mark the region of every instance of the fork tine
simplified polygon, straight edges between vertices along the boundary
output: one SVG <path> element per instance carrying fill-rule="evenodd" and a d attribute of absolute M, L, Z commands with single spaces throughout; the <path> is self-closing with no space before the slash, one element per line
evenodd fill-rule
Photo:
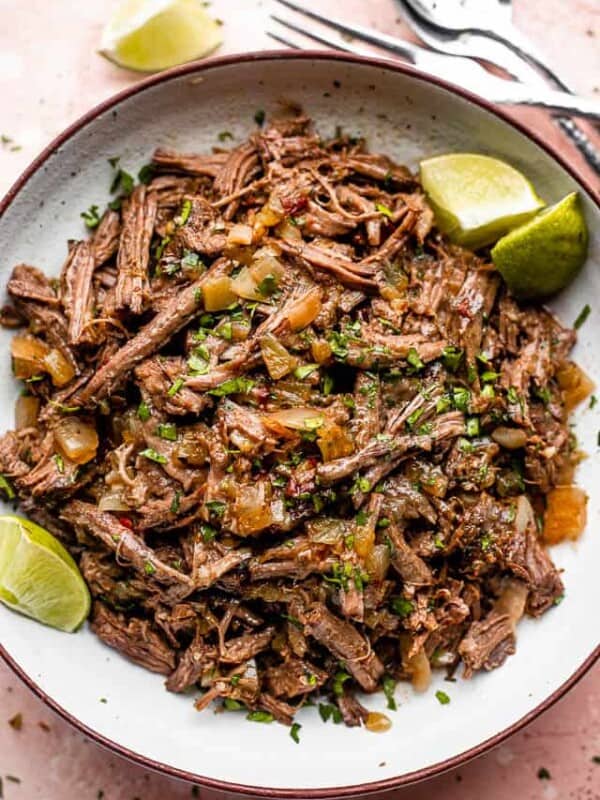
<path fill-rule="evenodd" d="M 273 39 L 279 43 L 291 48 L 299 50 L 303 48 L 299 45 L 279 35 L 272 31 L 267 30 L 266 32 L 269 37 Z"/>
<path fill-rule="evenodd" d="M 288 20 L 282 18 L 276 15 L 272 14 L 271 17 L 274 21 L 287 28 L 333 49 L 349 52 L 354 50 L 348 46 L 335 41 L 325 36 L 304 28 Z"/>
<path fill-rule="evenodd" d="M 365 26 L 349 24 L 338 18 L 327 17 L 313 10 L 304 7 L 294 0 L 275 0 L 283 5 L 302 15 L 316 20 L 331 28 L 351 35 L 361 40 L 410 59 L 413 64 L 416 60 L 416 55 L 426 51 L 422 48 L 394 37 L 380 33 L 373 29 Z M 353 53 L 353 48 L 344 48 Z"/>

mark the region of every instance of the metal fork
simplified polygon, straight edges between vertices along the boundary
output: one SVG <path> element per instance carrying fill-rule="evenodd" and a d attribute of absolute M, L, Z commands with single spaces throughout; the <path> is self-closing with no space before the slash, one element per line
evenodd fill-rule
<path fill-rule="evenodd" d="M 563 91 L 573 93 L 573 89 L 560 78 L 537 48 L 512 22 L 512 0 L 479 0 L 475 2 L 467 0 L 446 0 L 442 3 L 431 0 L 397 0 L 403 12 L 404 19 L 424 43 L 439 52 L 486 60 L 503 68 L 520 81 L 535 86 L 541 85 L 541 76 L 525 59 L 534 64 Z M 556 121 L 563 131 L 574 143 L 591 167 L 600 175 L 600 152 L 587 135 L 574 121 L 566 117 L 557 117 Z"/>
<path fill-rule="evenodd" d="M 546 86 L 545 80 L 535 68 L 501 41 L 467 30 L 458 31 L 431 27 L 415 14 L 410 0 L 397 0 L 403 14 L 403 18 L 408 25 L 427 46 L 438 52 L 484 60 L 501 67 L 518 80 L 531 86 Z M 565 117 L 558 117 L 554 120 L 580 151 L 589 165 L 600 175 L 600 152 L 591 141 L 585 132 L 570 119 Z M 496 3 L 502 0 L 491 0 Z"/>
<path fill-rule="evenodd" d="M 314 19 L 328 27 L 362 40 L 400 56 L 424 71 L 472 90 L 482 96 L 499 103 L 531 105 L 555 111 L 600 119 L 600 104 L 595 101 L 542 87 L 529 87 L 523 84 L 494 76 L 473 60 L 433 52 L 405 41 L 357 24 L 350 24 L 342 20 L 324 16 L 318 12 L 305 8 L 294 0 L 278 0 L 276 1 L 306 17 Z M 304 27 L 288 19 L 284 19 L 276 15 L 270 17 L 286 28 L 334 49 L 364 55 L 364 51 L 345 41 L 333 39 L 318 31 Z M 284 44 L 298 49 L 304 46 L 302 42 L 272 31 L 267 31 L 271 37 Z"/>

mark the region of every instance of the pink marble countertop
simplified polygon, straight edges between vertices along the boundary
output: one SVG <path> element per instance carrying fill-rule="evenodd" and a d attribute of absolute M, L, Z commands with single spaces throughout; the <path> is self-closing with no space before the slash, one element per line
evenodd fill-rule
<path fill-rule="evenodd" d="M 0 195 L 7 190 L 23 168 L 63 128 L 96 103 L 140 78 L 117 69 L 95 54 L 101 29 L 117 0 L 0 0 L 0 136 Z M 0 663 L 0 799 L 11 800 L 177 800 L 199 796 L 208 800 L 218 795 L 150 773 L 97 747 L 54 715 Z M 592 800 L 600 797 L 600 665 L 596 666 L 567 696 L 543 716 L 495 750 L 457 770 L 417 786 L 387 795 L 398 800 L 424 800 L 433 796 L 445 800 L 564 800 Z M 516 23 L 552 57 L 556 68 L 584 94 L 600 93 L 600 0 L 514 0 Z M 251 42 L 254 50 L 273 46 L 264 33 L 269 0 L 214 0 L 211 10 L 224 21 L 225 42 L 220 52 L 240 52 Z M 394 0 L 323 0 L 313 5 L 390 32 L 404 33 Z M 518 117 L 561 150 L 577 170 L 599 185 L 575 149 L 542 113 L 520 110 Z M 23 717 L 20 730 L 8 723 L 18 713 Z M 542 767 L 549 772 L 550 778 L 537 777 Z"/>

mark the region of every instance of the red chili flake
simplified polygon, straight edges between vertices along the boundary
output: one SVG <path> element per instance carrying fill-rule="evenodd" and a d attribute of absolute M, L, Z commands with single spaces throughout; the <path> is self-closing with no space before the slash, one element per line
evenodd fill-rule
<path fill-rule="evenodd" d="M 456 307 L 457 312 L 462 316 L 470 319 L 473 317 L 473 313 L 470 307 L 469 302 L 467 298 L 464 298 Z"/>
<path fill-rule="evenodd" d="M 287 215 L 292 216 L 305 209 L 307 205 L 307 197 L 303 195 L 300 195 L 294 198 L 286 198 L 282 200 L 282 205 Z"/>
<path fill-rule="evenodd" d="M 118 520 L 121 525 L 128 528 L 128 529 L 133 530 L 133 524 L 131 520 L 127 517 L 120 517 Z"/>

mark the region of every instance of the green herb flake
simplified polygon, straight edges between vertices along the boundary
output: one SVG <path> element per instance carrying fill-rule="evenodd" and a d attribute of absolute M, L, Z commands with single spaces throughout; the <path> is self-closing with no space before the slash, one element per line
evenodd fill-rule
<path fill-rule="evenodd" d="M 455 408 L 463 413 L 467 413 L 471 395 L 469 390 L 463 387 L 455 386 L 452 391 L 452 401 Z"/>
<path fill-rule="evenodd" d="M 63 474 L 65 470 L 65 466 L 63 457 L 60 454 L 56 453 L 53 457 L 56 467 L 59 473 Z"/>
<path fill-rule="evenodd" d="M 551 779 L 551 775 L 548 769 L 544 767 L 540 767 L 537 773 L 537 778 L 541 780 L 549 780 Z"/>
<path fill-rule="evenodd" d="M 221 397 L 233 394 L 248 394 L 255 384 L 256 382 L 244 376 L 230 379 L 224 382 L 213 389 L 207 391 L 207 393 L 214 396 Z"/>
<path fill-rule="evenodd" d="M 442 362 L 447 369 L 452 372 L 456 372 L 460 365 L 463 355 L 463 350 L 451 345 L 444 348 L 442 352 Z"/>
<path fill-rule="evenodd" d="M 150 576 L 154 575 L 156 573 L 156 569 L 154 565 L 150 561 L 146 561 L 144 564 L 144 573 Z"/>
<path fill-rule="evenodd" d="M 342 696 L 344 692 L 343 686 L 346 681 L 350 680 L 351 676 L 347 672 L 343 671 L 338 671 L 335 675 L 333 681 L 332 687 L 333 691 L 336 696 Z"/>
<path fill-rule="evenodd" d="M 257 125 L 261 127 L 262 127 L 264 123 L 266 118 L 266 114 L 264 110 L 260 109 L 255 112 L 254 116 L 254 120 Z"/>
<path fill-rule="evenodd" d="M 312 374 L 319 369 L 319 364 L 305 364 L 297 367 L 294 371 L 294 375 L 298 380 L 303 380 Z"/>
<path fill-rule="evenodd" d="M 425 365 L 421 359 L 419 355 L 417 350 L 412 346 L 409 350 L 406 360 L 408 364 L 412 366 L 416 370 L 422 369 Z"/>
<path fill-rule="evenodd" d="M 494 371 L 490 370 L 485 370 L 481 375 L 481 380 L 485 383 L 492 383 L 496 381 L 500 376 L 500 374 Z"/>
<path fill-rule="evenodd" d="M 162 423 L 157 426 L 156 432 L 159 437 L 166 440 L 173 441 L 177 441 L 177 426 L 173 423 Z"/>
<path fill-rule="evenodd" d="M 146 422 L 151 416 L 151 411 L 149 405 L 145 401 L 141 401 L 139 405 L 137 411 L 137 416 L 142 422 Z"/>
<path fill-rule="evenodd" d="M 177 227 L 183 227 L 187 222 L 190 216 L 192 209 L 192 201 L 188 198 L 184 199 L 182 204 L 181 209 L 178 215 L 174 217 L 173 221 Z"/>
<path fill-rule="evenodd" d="M 225 698 L 223 703 L 223 707 L 228 711 L 237 711 L 244 710 L 245 706 L 239 701 L 232 698 Z"/>
<path fill-rule="evenodd" d="M 226 509 L 226 504 L 222 502 L 218 501 L 208 501 L 206 504 L 207 509 L 208 509 L 210 514 L 221 518 L 224 514 Z"/>
<path fill-rule="evenodd" d="M 327 722 L 331 718 L 333 711 L 335 707 L 331 704 L 319 703 L 318 706 L 318 711 L 321 718 L 323 722 Z"/>
<path fill-rule="evenodd" d="M 381 203 L 375 203 L 375 207 L 378 212 L 389 219 L 393 219 L 393 212 L 390 208 L 385 205 Z"/>
<path fill-rule="evenodd" d="M 167 458 L 152 448 L 147 448 L 141 451 L 140 451 L 139 455 L 144 457 L 159 464 L 163 464 L 167 463 Z"/>
<path fill-rule="evenodd" d="M 397 711 L 397 704 L 395 698 L 395 693 L 396 681 L 391 676 L 387 675 L 383 677 L 382 685 L 383 691 L 387 701 L 387 708 L 393 711 Z"/>
<path fill-rule="evenodd" d="M 260 294 L 264 297 L 268 297 L 272 295 L 276 290 L 278 286 L 278 282 L 276 276 L 269 273 L 261 280 L 257 287 Z"/>
<path fill-rule="evenodd" d="M 156 172 L 156 168 L 154 164 L 149 163 L 142 166 L 138 172 L 138 180 L 141 184 L 148 185 L 153 178 Z"/>
<path fill-rule="evenodd" d="M 129 196 L 132 192 L 134 188 L 134 178 L 129 173 L 122 169 L 118 168 L 113 178 L 110 188 L 110 193 L 115 193 L 118 191 L 125 196 Z M 116 168 L 116 162 L 112 163 L 115 159 L 109 159 L 109 161 L 114 168 Z"/>
<path fill-rule="evenodd" d="M 272 714 L 269 712 L 259 710 L 248 712 L 246 719 L 253 722 L 263 723 L 267 724 L 273 722 L 274 718 Z"/>
<path fill-rule="evenodd" d="M 170 513 L 175 514 L 179 513 L 180 507 L 181 491 L 176 491 L 174 495 L 173 499 L 170 505 Z"/>
<path fill-rule="evenodd" d="M 414 604 L 409 600 L 403 597 L 393 597 L 390 602 L 390 608 L 393 613 L 402 618 L 408 616 L 414 609 Z"/>
<path fill-rule="evenodd" d="M 593 409 L 596 405 L 597 403 L 597 399 L 596 395 L 592 395 L 589 402 L 589 409 Z"/>
<path fill-rule="evenodd" d="M 302 726 L 296 722 L 291 725 L 290 731 L 290 736 L 297 745 L 300 741 L 299 736 L 299 732 Z"/>
<path fill-rule="evenodd" d="M 167 396 L 171 397 L 175 396 L 183 387 L 185 382 L 183 378 L 179 377 L 172 384 L 167 391 Z"/>
<path fill-rule="evenodd" d="M 424 408 L 418 408 L 410 414 L 406 420 L 406 426 L 411 429 L 413 428 L 415 424 L 424 413 Z"/>
<path fill-rule="evenodd" d="M 470 437 L 474 437 L 479 436 L 480 432 L 480 422 L 479 418 L 474 416 L 475 417 L 469 417 L 466 421 L 466 435 Z"/>
<path fill-rule="evenodd" d="M 591 308 L 589 304 L 586 304 L 582 309 L 575 321 L 573 327 L 577 330 L 584 324 L 591 312 Z"/>
<path fill-rule="evenodd" d="M 218 531 L 212 526 L 204 523 L 200 525 L 200 533 L 204 542 L 208 543 L 214 540 Z"/>
<path fill-rule="evenodd" d="M 494 399 L 495 397 L 495 391 L 493 385 L 491 383 L 484 385 L 481 392 L 481 396 L 489 400 Z"/>
<path fill-rule="evenodd" d="M 439 691 L 436 691 L 435 695 L 438 701 L 441 705 L 446 705 L 450 703 L 450 698 L 447 693 L 441 690 L 437 690 Z"/>
<path fill-rule="evenodd" d="M 14 490 L 12 486 L 5 476 L 0 474 L 0 491 L 4 492 L 8 500 L 13 500 L 16 495 Z"/>
<path fill-rule="evenodd" d="M 87 211 L 81 212 L 80 216 L 81 216 L 85 224 L 88 229 L 95 229 L 99 225 L 100 221 L 100 217 L 98 207 L 97 205 L 92 205 Z"/>
<path fill-rule="evenodd" d="M 217 137 L 220 142 L 224 142 L 228 140 L 232 140 L 233 139 L 233 135 L 230 131 L 226 130 L 219 132 L 218 137 Z"/>

